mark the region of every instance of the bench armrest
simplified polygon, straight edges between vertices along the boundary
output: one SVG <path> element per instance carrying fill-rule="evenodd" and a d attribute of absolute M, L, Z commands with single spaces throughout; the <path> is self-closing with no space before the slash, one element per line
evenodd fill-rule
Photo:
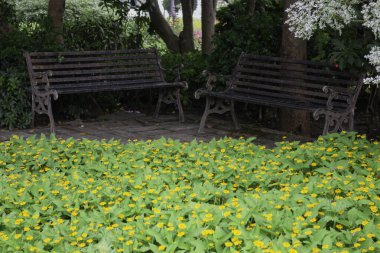
<path fill-rule="evenodd" d="M 207 79 L 207 80 L 204 88 L 201 88 L 196 91 L 195 94 L 194 93 L 196 99 L 199 99 L 202 93 L 209 91 L 212 91 L 214 87 L 213 83 L 215 83 L 219 78 L 223 78 L 225 81 L 227 88 L 231 88 L 232 84 L 232 79 L 231 81 L 232 76 L 230 75 L 215 74 L 207 70 L 203 70 L 201 75 L 208 78 Z"/>
<path fill-rule="evenodd" d="M 205 87 L 208 91 L 210 91 L 214 88 L 213 83 L 214 83 L 220 78 L 224 79 L 226 83 L 227 88 L 230 88 L 232 79 L 231 81 L 232 76 L 231 75 L 227 75 L 217 74 L 211 72 L 207 70 L 205 70 L 202 72 L 202 76 L 207 77 L 207 81 Z"/>
<path fill-rule="evenodd" d="M 37 74 L 33 74 L 33 80 L 32 84 L 35 86 L 38 86 L 39 83 L 44 83 L 45 85 L 45 90 L 48 90 L 50 87 L 49 76 L 50 78 L 53 74 L 53 72 L 51 71 L 46 71 L 48 72 L 44 72 Z"/>
<path fill-rule="evenodd" d="M 351 109 L 355 107 L 356 101 L 360 92 L 363 83 L 359 82 L 353 90 L 337 90 L 336 87 L 329 86 L 325 86 L 321 89 L 324 93 L 328 94 L 328 99 L 326 105 L 327 110 L 332 110 L 333 108 L 333 101 L 336 99 L 341 98 L 346 99 L 347 104 L 349 109 Z"/>
<path fill-rule="evenodd" d="M 184 67 L 184 65 L 183 64 L 179 64 L 174 66 L 169 69 L 167 69 L 163 68 L 161 64 L 159 65 L 161 70 L 166 72 L 167 71 L 174 73 L 175 73 L 175 81 L 178 82 L 181 80 L 181 72 Z"/>
<path fill-rule="evenodd" d="M 53 75 L 53 73 L 52 71 L 49 71 L 45 72 L 41 72 L 43 73 L 33 75 L 32 90 L 33 95 L 40 97 L 53 96 L 54 100 L 57 100 L 58 98 L 58 94 L 56 90 L 51 90 L 50 88 L 50 84 L 49 77 Z M 45 86 L 43 91 L 38 88 L 39 84 L 40 83 L 44 83 Z"/>

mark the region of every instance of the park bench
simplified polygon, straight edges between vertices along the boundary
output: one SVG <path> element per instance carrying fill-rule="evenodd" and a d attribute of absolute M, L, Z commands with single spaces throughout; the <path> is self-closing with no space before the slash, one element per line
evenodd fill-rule
<path fill-rule="evenodd" d="M 264 56 L 242 53 L 232 74 L 226 83 L 228 87 L 222 91 L 214 91 L 212 84 L 217 80 L 217 76 L 210 73 L 205 87 L 195 91 L 195 98 L 206 97 L 206 103 L 205 110 L 200 123 L 199 133 L 203 133 L 208 115 L 214 113 L 222 114 L 230 111 L 236 129 L 240 128 L 235 112 L 235 102 L 242 102 L 277 108 L 287 108 L 307 111 L 313 113 L 314 120 L 318 120 L 320 116 L 325 116 L 323 134 L 346 129 L 353 131 L 355 105 L 362 85 L 362 79 L 346 72 L 340 71 L 337 67 L 322 63 L 274 57 Z"/>
<path fill-rule="evenodd" d="M 51 98 L 58 99 L 58 95 L 110 91 L 132 90 L 145 89 L 159 89 L 159 95 L 155 111 L 155 115 L 157 118 L 160 109 L 161 103 L 171 104 L 175 104 L 178 109 L 180 122 L 185 121 L 180 99 L 180 88 L 187 88 L 187 83 L 180 80 L 180 66 L 176 67 L 177 79 L 173 82 L 165 82 L 164 70 L 161 66 L 159 58 L 156 49 L 138 49 L 136 50 L 61 52 L 28 52 L 24 54 L 26 61 L 31 84 L 33 122 L 35 113 L 48 115 L 50 120 L 51 132 L 55 132 L 55 125 L 52 110 L 52 105 Z"/>

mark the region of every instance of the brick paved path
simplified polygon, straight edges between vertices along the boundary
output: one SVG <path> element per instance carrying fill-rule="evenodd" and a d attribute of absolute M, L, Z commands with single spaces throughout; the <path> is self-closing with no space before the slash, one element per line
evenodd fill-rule
<path fill-rule="evenodd" d="M 182 124 L 178 123 L 178 118 L 174 115 L 162 115 L 157 119 L 140 113 L 132 112 L 120 111 L 115 113 L 102 116 L 94 120 L 81 121 L 80 120 L 58 123 L 56 129 L 56 136 L 66 138 L 72 137 L 77 138 L 100 139 L 119 139 L 124 142 L 130 139 L 157 139 L 163 137 L 188 141 L 195 139 L 208 141 L 207 140 L 222 138 L 228 136 L 237 138 L 242 137 L 257 137 L 256 144 L 269 146 L 273 146 L 276 141 L 281 141 L 283 136 L 287 135 L 289 140 L 298 140 L 305 141 L 310 140 L 304 137 L 288 135 L 285 133 L 273 130 L 261 128 L 252 124 L 242 124 L 242 130 L 237 131 L 233 130 L 232 121 L 228 118 L 210 118 L 207 125 L 206 134 L 197 134 L 199 122 L 201 116 L 187 113 L 186 116 L 186 122 Z M 10 131 L 4 129 L 0 130 L 0 141 L 8 140 L 14 134 L 25 137 L 35 134 L 49 134 L 49 126 L 39 126 L 34 129 L 30 129 Z"/>

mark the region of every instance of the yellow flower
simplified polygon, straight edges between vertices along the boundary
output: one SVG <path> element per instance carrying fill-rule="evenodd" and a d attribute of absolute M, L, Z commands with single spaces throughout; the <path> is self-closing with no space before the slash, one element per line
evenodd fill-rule
<path fill-rule="evenodd" d="M 303 233 L 306 235 L 311 235 L 313 232 L 310 230 L 308 230 Z"/>
<path fill-rule="evenodd" d="M 229 241 L 228 240 L 225 244 L 226 247 L 230 247 L 233 246 L 233 243 Z"/>
<path fill-rule="evenodd" d="M 185 223 L 181 223 L 178 225 L 179 229 L 186 229 L 186 227 L 187 227 Z"/>
<path fill-rule="evenodd" d="M 371 207 L 370 205 L 370 209 L 373 213 L 377 213 L 378 212 L 378 208 L 374 205 L 372 205 Z"/>
<path fill-rule="evenodd" d="M 232 233 L 236 236 L 238 236 L 242 234 L 243 233 L 239 230 L 235 229 L 236 230 L 232 230 Z"/>
<path fill-rule="evenodd" d="M 329 247 L 329 245 L 325 244 L 323 244 L 322 247 L 322 249 L 328 249 Z"/>
<path fill-rule="evenodd" d="M 157 248 L 161 251 L 164 251 L 166 248 L 166 246 L 162 245 L 161 245 Z"/>
<path fill-rule="evenodd" d="M 312 213 L 311 211 L 307 211 L 306 213 L 305 211 L 304 217 L 309 217 L 313 214 Z"/>
<path fill-rule="evenodd" d="M 201 234 L 202 236 L 206 237 L 206 236 L 214 234 L 214 230 L 210 229 L 206 229 L 202 231 Z"/>
<path fill-rule="evenodd" d="M 183 237 L 185 234 L 185 232 L 181 231 L 177 233 L 178 238 L 179 237 Z"/>
<path fill-rule="evenodd" d="M 229 211 L 225 212 L 223 214 L 224 217 L 227 217 L 231 215 L 231 212 Z"/>
<path fill-rule="evenodd" d="M 259 240 L 256 240 L 253 242 L 254 246 L 261 248 L 264 248 L 264 242 L 263 242 Z"/>
<path fill-rule="evenodd" d="M 289 242 L 284 242 L 283 245 L 285 248 L 289 248 L 291 246 Z"/>

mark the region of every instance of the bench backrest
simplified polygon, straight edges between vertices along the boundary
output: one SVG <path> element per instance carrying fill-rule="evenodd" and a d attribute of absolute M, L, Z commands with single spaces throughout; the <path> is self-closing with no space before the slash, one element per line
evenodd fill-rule
<path fill-rule="evenodd" d="M 240 57 L 233 75 L 232 88 L 234 91 L 270 97 L 289 99 L 289 98 L 296 99 L 303 102 L 325 105 L 328 95 L 323 92 L 322 88 L 327 85 L 336 87 L 337 90 L 343 90 L 347 91 L 347 87 L 356 87 L 359 80 L 346 72 L 341 71 L 337 68 L 326 64 L 307 61 L 302 61 L 276 57 L 260 56 L 243 53 Z M 341 96 L 335 102 L 346 103 L 347 97 Z"/>
<path fill-rule="evenodd" d="M 25 54 L 29 75 L 32 83 L 36 81 L 34 77 L 39 75 L 44 72 L 51 71 L 52 75 L 49 79 L 51 88 L 57 87 L 64 88 L 87 86 L 96 88 L 97 85 L 130 85 L 159 82 L 164 82 L 164 76 L 161 69 L 158 55 L 156 49 L 138 49 L 136 50 L 97 51 L 59 52 L 33 52 Z"/>

